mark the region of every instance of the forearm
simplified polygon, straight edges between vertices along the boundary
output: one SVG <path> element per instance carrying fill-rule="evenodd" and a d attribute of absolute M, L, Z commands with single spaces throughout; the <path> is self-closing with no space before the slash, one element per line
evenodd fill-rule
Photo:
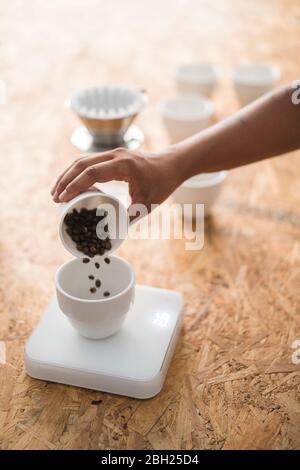
<path fill-rule="evenodd" d="M 296 90 L 289 84 L 263 97 L 240 111 L 194 136 L 170 147 L 167 151 L 171 160 L 181 170 L 184 180 L 198 173 L 216 171 L 233 168 L 282 154 L 300 148 L 300 104 L 292 104 L 292 94 Z"/>
<path fill-rule="evenodd" d="M 233 168 L 294 150 L 300 147 L 300 105 L 292 104 L 292 95 L 295 90 L 292 86 L 288 86 L 269 94 L 230 117 L 186 140 L 156 154 L 135 152 L 123 149 L 117 149 L 97 154 L 86 155 L 73 162 L 59 177 L 52 190 L 54 202 L 65 202 L 71 199 L 97 182 L 107 182 L 113 180 L 125 181 L 129 183 L 129 190 L 133 203 L 142 203 L 150 210 L 152 204 L 158 204 L 162 202 L 185 180 L 199 173 L 210 172 Z"/>

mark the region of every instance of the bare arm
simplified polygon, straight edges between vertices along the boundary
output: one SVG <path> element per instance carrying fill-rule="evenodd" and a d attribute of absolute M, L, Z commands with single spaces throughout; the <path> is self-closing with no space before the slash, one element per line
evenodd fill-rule
<path fill-rule="evenodd" d="M 69 200 L 95 183 L 116 180 L 127 181 L 133 202 L 144 203 L 149 209 L 151 204 L 163 202 L 184 180 L 199 173 L 210 172 L 233 168 L 282 154 L 300 148 L 300 104 L 293 104 L 292 95 L 295 89 L 291 84 L 268 94 L 229 117 L 194 136 L 155 154 L 133 152 L 122 149 L 118 149 L 108 152 L 84 156 L 74 162 L 58 179 L 52 190 L 53 199 L 57 202 Z"/>
<path fill-rule="evenodd" d="M 300 147 L 300 105 L 293 104 L 292 95 L 295 90 L 291 84 L 266 95 L 224 120 L 209 128 L 201 133 L 174 146 L 173 150 L 178 159 L 184 154 L 186 176 L 189 177 L 201 172 L 210 172 L 237 167 L 292 151 Z"/>

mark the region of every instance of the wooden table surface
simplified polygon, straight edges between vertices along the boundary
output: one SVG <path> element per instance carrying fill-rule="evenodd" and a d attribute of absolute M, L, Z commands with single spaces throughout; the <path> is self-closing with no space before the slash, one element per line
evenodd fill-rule
<path fill-rule="evenodd" d="M 68 141 L 78 122 L 64 106 L 64 100 L 79 87 L 100 82 L 115 81 L 141 86 L 149 91 L 150 103 L 138 121 L 146 136 L 144 149 L 156 150 L 168 142 L 157 112 L 158 100 L 175 93 L 172 75 L 177 63 L 208 60 L 217 63 L 223 76 L 214 98 L 219 119 L 239 108 L 230 81 L 230 70 L 236 64 L 245 60 L 278 62 L 282 70 L 282 83 L 299 78 L 299 45 L 300 5 L 298 0 L 251 0 L 136 1 L 70 0 L 47 2 L 15 0 L 1 3 L 0 79 L 6 88 L 6 102 L 1 105 L 0 161 L 1 213 L 0 255 L 0 339 L 6 346 L 6 363 L 0 366 L 0 444 L 2 449 L 192 449 L 268 448 L 287 449 L 300 448 L 300 366 L 292 363 L 292 342 L 300 337 L 299 281 L 300 277 L 300 163 L 300 152 L 232 171 L 210 219 L 207 223 L 204 249 L 196 253 L 184 251 L 184 241 L 126 241 L 118 252 L 134 266 L 138 282 L 178 290 L 183 294 L 185 303 L 183 332 L 163 390 L 156 398 L 144 401 L 35 380 L 25 376 L 23 357 L 24 344 L 39 319 L 53 292 L 53 275 L 58 266 L 69 257 L 57 237 L 58 220 L 57 209 L 49 196 L 49 190 L 57 175 L 78 153 Z"/>

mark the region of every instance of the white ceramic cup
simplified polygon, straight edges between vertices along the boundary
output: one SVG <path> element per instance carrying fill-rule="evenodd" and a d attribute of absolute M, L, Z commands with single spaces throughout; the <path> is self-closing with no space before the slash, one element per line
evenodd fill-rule
<path fill-rule="evenodd" d="M 179 66 L 176 70 L 175 75 L 175 79 L 177 86 L 178 92 L 181 94 L 197 94 L 209 97 L 211 96 L 215 88 L 218 81 L 219 75 L 217 67 L 212 64 L 208 63 L 198 63 L 194 64 L 188 64 Z"/>
<path fill-rule="evenodd" d="M 214 204 L 220 192 L 228 172 L 226 171 L 197 175 L 187 180 L 173 192 L 172 197 L 173 202 L 178 203 L 182 205 L 186 204 L 190 204 L 193 206 L 192 217 L 193 219 L 195 212 L 195 204 L 204 204 L 204 212 L 205 216 L 209 215 Z"/>
<path fill-rule="evenodd" d="M 104 255 L 109 255 L 118 248 L 125 239 L 128 233 L 129 221 L 127 210 L 124 204 L 117 198 L 111 195 L 105 193 L 99 190 L 95 189 L 80 194 L 68 202 L 60 204 L 60 212 L 59 235 L 64 246 L 70 253 L 79 258 L 83 258 L 87 256 L 76 248 L 76 244 L 67 233 L 67 227 L 65 221 L 65 216 L 70 213 L 75 209 L 79 210 L 83 208 L 92 209 L 98 208 L 100 214 L 105 211 L 107 212 L 107 217 L 97 225 L 97 231 L 98 235 L 102 233 L 101 227 L 107 223 L 109 229 L 108 234 L 112 245 L 111 249 L 106 251 Z"/>
<path fill-rule="evenodd" d="M 109 264 L 106 264 L 104 260 L 100 262 L 100 268 L 96 270 L 95 263 L 93 260 L 85 264 L 79 259 L 73 259 L 63 264 L 57 271 L 55 277 L 56 293 L 59 306 L 61 310 L 68 318 L 70 322 L 80 335 L 93 339 L 98 339 L 105 338 L 114 334 L 120 330 L 127 314 L 134 301 L 135 285 L 135 275 L 129 263 L 123 259 L 111 255 Z M 101 286 L 96 291 L 96 293 L 91 293 L 90 288 L 94 286 L 96 278 L 101 281 Z M 105 291 L 111 294 L 107 297 L 103 296 Z M 95 277 L 95 280 L 88 279 L 91 274 Z"/>
<path fill-rule="evenodd" d="M 175 98 L 163 100 L 158 107 L 171 141 L 173 143 L 180 141 L 202 130 L 212 124 L 214 109 L 213 103 L 209 99 L 194 95 L 182 95 Z"/>
<path fill-rule="evenodd" d="M 244 64 L 236 67 L 233 71 L 232 78 L 236 94 L 241 105 L 244 106 L 258 98 L 273 89 L 280 77 L 280 71 L 277 66 L 269 64 Z"/>

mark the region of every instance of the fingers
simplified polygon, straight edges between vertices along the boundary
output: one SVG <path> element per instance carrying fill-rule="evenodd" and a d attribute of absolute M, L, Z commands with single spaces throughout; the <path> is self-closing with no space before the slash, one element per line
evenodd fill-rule
<path fill-rule="evenodd" d="M 119 165 L 117 160 L 110 160 L 102 163 L 102 162 L 95 165 L 90 166 L 80 173 L 68 183 L 63 191 L 59 196 L 59 202 L 66 202 L 73 198 L 82 192 L 88 189 L 96 182 L 107 182 L 113 180 L 121 180 L 126 181 L 127 179 L 126 175 L 122 171 L 121 165 Z"/>
<path fill-rule="evenodd" d="M 63 172 L 58 178 L 55 183 L 51 190 L 51 195 L 53 195 L 55 194 L 58 183 L 60 182 L 62 178 L 72 166 L 74 166 L 75 163 L 84 158 L 86 158 L 89 156 L 87 155 L 82 155 L 82 156 L 71 163 Z"/>
<path fill-rule="evenodd" d="M 81 173 L 85 172 L 88 168 L 100 162 L 104 162 L 112 159 L 113 157 L 109 151 L 99 155 L 86 156 L 75 161 L 72 165 L 68 167 L 66 171 L 61 175 L 53 189 L 53 198 L 55 202 L 60 201 L 60 196 L 64 191 L 69 184 Z"/>

